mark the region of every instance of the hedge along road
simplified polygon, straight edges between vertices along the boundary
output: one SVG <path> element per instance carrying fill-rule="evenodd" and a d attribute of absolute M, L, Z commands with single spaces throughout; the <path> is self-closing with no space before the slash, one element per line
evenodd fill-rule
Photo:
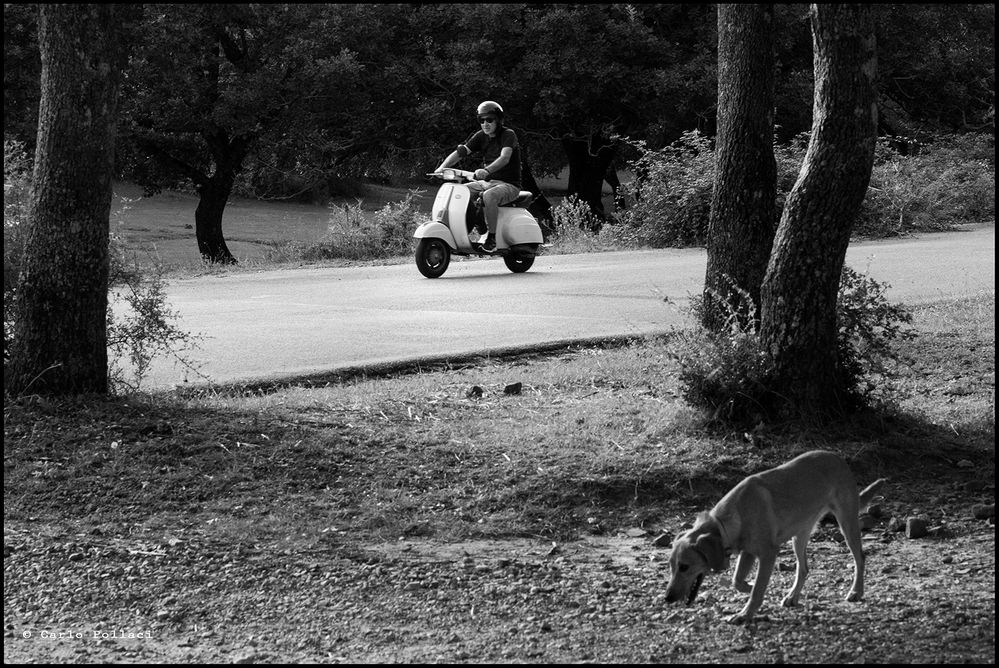
<path fill-rule="evenodd" d="M 310 268 L 176 280 L 167 285 L 166 296 L 180 329 L 202 337 L 198 348 L 185 354 L 202 375 L 194 374 L 171 359 L 156 359 L 141 384 L 146 391 L 213 383 L 261 387 L 294 380 L 320 382 L 361 370 L 376 371 L 422 363 L 457 362 L 471 357 L 561 347 L 571 342 L 602 340 L 662 333 L 686 321 L 685 304 L 702 289 L 706 264 L 705 249 L 659 250 L 540 256 L 528 273 L 512 274 L 499 258 L 454 261 L 441 279 L 424 279 L 414 264 L 345 268 Z M 890 286 L 889 300 L 914 305 L 986 292 L 995 295 L 995 225 L 905 239 L 852 243 L 847 254 L 848 266 Z"/>

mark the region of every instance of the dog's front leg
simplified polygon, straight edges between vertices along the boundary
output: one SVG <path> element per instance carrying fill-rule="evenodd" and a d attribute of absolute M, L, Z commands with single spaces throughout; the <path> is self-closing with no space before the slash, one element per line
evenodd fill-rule
<path fill-rule="evenodd" d="M 735 571 L 733 575 L 732 583 L 735 589 L 742 593 L 751 593 L 752 587 L 746 582 L 746 578 L 751 570 L 756 560 L 754 556 L 745 551 L 740 553 Z"/>
<path fill-rule="evenodd" d="M 800 593 L 803 587 L 809 571 L 807 563 L 806 547 L 811 534 L 812 527 L 810 525 L 807 530 L 797 535 L 792 537 L 792 544 L 796 558 L 796 569 L 795 578 L 792 587 L 782 601 L 782 605 L 786 607 L 797 606 Z"/>
<path fill-rule="evenodd" d="M 757 611 L 761 607 L 766 589 L 769 583 L 776 560 L 777 553 L 775 549 L 758 556 L 759 563 L 757 573 L 750 596 L 743 610 L 729 618 L 727 622 L 737 624 L 751 622 Z"/>

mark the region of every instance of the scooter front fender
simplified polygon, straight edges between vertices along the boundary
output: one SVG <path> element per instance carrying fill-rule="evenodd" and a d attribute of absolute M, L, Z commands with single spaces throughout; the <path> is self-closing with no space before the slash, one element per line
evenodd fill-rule
<path fill-rule="evenodd" d="M 422 224 L 415 230 L 413 237 L 417 239 L 430 238 L 437 238 L 443 240 L 453 250 L 457 250 L 454 238 L 449 228 L 442 223 L 434 221 L 430 221 Z"/>

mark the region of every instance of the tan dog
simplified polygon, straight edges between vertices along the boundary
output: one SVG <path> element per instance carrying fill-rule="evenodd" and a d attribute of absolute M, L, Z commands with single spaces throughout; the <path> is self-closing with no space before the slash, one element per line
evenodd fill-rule
<path fill-rule="evenodd" d="M 699 513 L 694 527 L 674 540 L 670 561 L 672 573 L 666 592 L 667 602 L 685 600 L 688 605 L 694 600 L 705 573 L 726 571 L 731 553 L 739 554 L 732 584 L 739 592 L 752 593 L 744 609 L 727 620 L 733 623 L 750 622 L 760 607 L 781 545 L 791 539 L 797 560 L 795 579 L 791 589 L 783 600 L 785 606 L 796 605 L 808 571 L 805 549 L 814 527 L 827 512 L 832 512 L 853 555 L 855 564 L 854 578 L 846 601 L 861 601 L 864 593 L 864 559 L 858 515 L 870 503 L 886 480 L 881 478 L 858 494 L 855 479 L 846 463 L 836 454 L 824 451 L 810 451 L 776 468 L 747 477 L 737 485 L 709 512 Z M 745 579 L 757 559 L 759 566 L 754 584 L 750 587 Z"/>

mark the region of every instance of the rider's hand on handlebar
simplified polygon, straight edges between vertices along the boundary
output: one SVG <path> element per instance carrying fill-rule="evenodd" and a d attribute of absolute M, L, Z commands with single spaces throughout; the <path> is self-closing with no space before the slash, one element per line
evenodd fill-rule
<path fill-rule="evenodd" d="M 474 178 L 477 180 L 486 180 L 491 175 L 488 171 L 484 169 L 477 169 L 474 173 Z"/>

